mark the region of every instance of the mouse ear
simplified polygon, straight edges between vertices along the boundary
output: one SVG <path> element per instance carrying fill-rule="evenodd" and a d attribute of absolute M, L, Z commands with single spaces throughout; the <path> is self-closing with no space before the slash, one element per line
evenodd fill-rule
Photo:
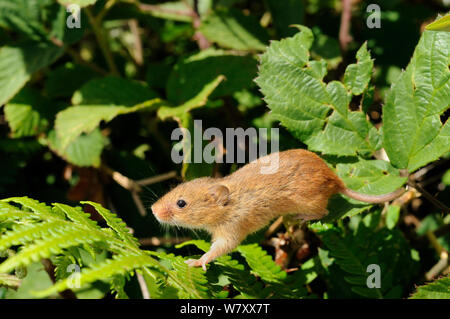
<path fill-rule="evenodd" d="M 209 195 L 220 205 L 225 205 L 228 203 L 229 197 L 229 190 L 226 186 L 219 184 L 213 186 L 209 188 Z"/>

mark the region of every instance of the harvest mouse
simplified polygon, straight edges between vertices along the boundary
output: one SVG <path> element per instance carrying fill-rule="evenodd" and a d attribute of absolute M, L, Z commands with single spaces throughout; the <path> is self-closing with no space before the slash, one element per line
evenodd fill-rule
<path fill-rule="evenodd" d="M 264 227 L 273 219 L 281 215 L 296 214 L 298 218 L 305 220 L 320 219 L 328 213 L 327 208 L 328 201 L 331 195 L 339 193 L 360 201 L 378 203 L 390 201 L 402 195 L 405 190 L 399 189 L 391 193 L 382 195 L 369 195 L 358 193 L 347 188 L 342 181 L 319 156 L 309 151 L 301 149 L 294 149 L 264 156 L 244 166 L 228 176 L 220 178 L 203 177 L 180 184 L 153 204 L 151 210 L 159 222 L 196 229 L 204 229 L 212 235 L 212 244 L 210 250 L 199 259 L 185 261 L 191 266 L 201 266 L 206 271 L 206 264 L 218 257 L 232 251 L 247 235 Z M 272 174 L 262 174 L 260 167 L 274 156 L 278 156 L 278 170 Z"/>

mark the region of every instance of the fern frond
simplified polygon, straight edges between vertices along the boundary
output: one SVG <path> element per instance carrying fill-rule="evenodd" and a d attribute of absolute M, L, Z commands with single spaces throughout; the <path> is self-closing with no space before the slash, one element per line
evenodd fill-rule
<path fill-rule="evenodd" d="M 131 254 L 116 255 L 100 264 L 97 264 L 91 268 L 86 268 L 82 270 L 78 280 L 80 287 L 84 286 L 95 281 L 108 279 L 116 275 L 122 275 L 131 271 L 137 268 L 140 268 L 149 265 L 158 265 L 156 260 L 145 254 L 136 254 Z M 42 291 L 34 292 L 37 297 L 45 297 L 72 287 L 71 286 L 73 279 L 71 278 L 66 278 L 47 289 Z"/>
<path fill-rule="evenodd" d="M 263 284 L 261 281 L 257 281 L 256 277 L 251 274 L 245 267 L 237 261 L 232 259 L 231 256 L 222 256 L 216 260 L 215 264 L 219 267 L 220 273 L 224 275 L 229 281 L 233 288 L 240 292 L 243 298 L 255 298 L 260 299 L 267 298 L 270 292 Z"/>
<path fill-rule="evenodd" d="M 124 289 L 124 288 L 126 281 L 124 276 L 122 275 L 116 275 L 113 278 L 112 282 L 111 280 L 111 291 L 116 293 L 116 299 L 129 299 L 129 298 Z"/>
<path fill-rule="evenodd" d="M 16 289 L 20 286 L 21 282 L 21 280 L 17 277 L 13 275 L 5 274 L 1 274 L 0 272 L 0 287 L 4 287 Z"/>
<path fill-rule="evenodd" d="M 155 255 L 159 258 L 170 262 L 173 269 L 167 271 L 168 276 L 167 280 L 169 284 L 179 289 L 178 294 L 180 298 L 192 298 L 199 299 L 211 297 L 208 286 L 208 281 L 202 269 L 197 267 L 190 267 L 185 262 L 186 259 L 180 256 L 176 256 L 173 254 L 167 254 L 160 252 L 147 252 L 153 255 Z"/>
<path fill-rule="evenodd" d="M 0 265 L 0 273 L 6 273 L 18 266 L 28 264 L 33 261 L 37 261 L 42 258 L 47 258 L 62 252 L 66 248 L 79 245 L 85 243 L 93 243 L 97 241 L 101 241 L 104 237 L 99 235 L 99 233 L 95 233 L 88 229 L 77 225 L 71 225 L 73 227 L 62 230 L 56 230 L 47 238 L 36 241 L 34 244 L 23 249 L 17 254 L 8 259 Z"/>
<path fill-rule="evenodd" d="M 76 263 L 74 258 L 72 256 L 68 255 L 64 255 L 56 257 L 54 262 L 55 268 L 55 278 L 57 281 L 62 280 L 68 277 L 70 274 L 67 270 L 69 266 L 69 265 L 74 264 Z"/>
<path fill-rule="evenodd" d="M 410 296 L 410 299 L 450 299 L 450 276 L 446 276 L 425 285 L 417 287 L 417 291 Z"/>
<path fill-rule="evenodd" d="M 219 268 L 220 274 L 224 275 L 229 281 L 232 286 L 246 298 L 266 298 L 270 294 L 268 290 L 264 288 L 263 283 L 257 280 L 249 271 L 245 269 L 245 266 L 234 260 L 228 254 L 215 259 L 214 264 Z M 174 246 L 177 248 L 181 248 L 188 245 L 194 245 L 202 251 L 207 252 L 210 248 L 210 243 L 203 240 L 190 240 Z"/>
<path fill-rule="evenodd" d="M 13 197 L 9 198 L 0 200 L 1 201 L 6 203 L 11 202 L 22 205 L 22 206 L 27 208 L 31 210 L 31 211 L 42 219 L 46 219 L 57 218 L 64 219 L 64 214 L 55 212 L 48 206 L 36 200 L 26 197 Z"/>
<path fill-rule="evenodd" d="M 259 245 L 255 244 L 251 244 L 247 245 L 241 245 L 237 247 L 237 251 L 243 255 L 252 270 L 252 273 L 260 277 L 265 281 L 270 282 L 277 283 L 281 283 L 286 279 L 287 273 L 280 268 L 273 260 L 271 256 L 266 253 Z"/>
<path fill-rule="evenodd" d="M 54 203 L 53 205 L 55 209 L 58 209 L 65 214 L 68 218 L 74 222 L 89 227 L 87 228 L 95 229 L 99 229 L 99 227 L 97 223 L 90 218 L 90 214 L 86 213 L 84 213 L 80 207 L 72 207 L 64 204 Z"/>
<path fill-rule="evenodd" d="M 50 234 L 56 230 L 62 229 L 70 226 L 70 223 L 60 220 L 49 220 L 48 222 L 44 222 L 28 224 L 20 225 L 13 228 L 13 230 L 9 231 L 2 235 L 0 242 L 0 250 L 6 249 L 14 245 L 23 245 L 36 239 L 38 239 Z"/>
<path fill-rule="evenodd" d="M 11 220 L 13 221 L 16 220 L 36 219 L 40 219 L 35 215 L 29 212 L 25 212 L 17 209 L 17 208 L 11 206 L 11 208 L 0 208 L 0 221 Z"/>
<path fill-rule="evenodd" d="M 330 255 L 336 259 L 336 263 L 350 275 L 343 277 L 347 282 L 353 285 L 351 289 L 358 294 L 370 298 L 383 298 L 382 292 L 377 288 L 369 289 L 366 284 L 368 273 L 366 272 L 365 261 L 360 258 L 359 256 L 355 255 L 351 247 L 346 244 L 335 230 L 331 230 L 323 233 L 322 239 L 327 247 L 330 249 Z"/>
<path fill-rule="evenodd" d="M 135 237 L 131 235 L 129 230 L 124 222 L 115 214 L 106 209 L 99 204 L 93 202 L 87 201 L 82 201 L 81 204 L 87 204 L 93 206 L 96 210 L 105 220 L 109 227 L 113 229 L 120 237 L 128 243 L 138 248 L 139 243 Z"/>

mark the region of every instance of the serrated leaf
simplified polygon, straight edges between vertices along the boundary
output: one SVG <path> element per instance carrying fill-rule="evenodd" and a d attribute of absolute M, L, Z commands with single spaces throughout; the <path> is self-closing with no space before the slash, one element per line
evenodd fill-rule
<path fill-rule="evenodd" d="M 450 41 L 450 33 L 442 32 L 424 31 L 409 64 L 393 84 L 386 98 L 386 103 L 383 108 L 383 144 L 391 162 L 395 167 L 406 168 L 411 172 L 428 163 L 435 160 L 450 150 L 450 124 L 448 120 L 442 125 L 440 115 L 450 107 L 450 76 L 449 63 L 450 49 L 448 45 Z"/>
<path fill-rule="evenodd" d="M 425 285 L 418 287 L 416 292 L 409 298 L 411 299 L 450 299 L 450 276 L 446 276 Z"/>
<path fill-rule="evenodd" d="M 51 130 L 48 134 L 48 141 L 50 149 L 67 161 L 75 165 L 82 167 L 90 166 L 99 167 L 101 162 L 101 154 L 104 148 L 108 143 L 108 139 L 104 136 L 102 134 L 99 129 L 95 129 L 88 134 L 79 135 L 64 148 L 62 146 L 62 140 L 58 138 L 55 130 Z"/>
<path fill-rule="evenodd" d="M 344 78 L 344 83 L 349 90 L 355 95 L 359 95 L 363 93 L 368 87 L 369 81 L 370 81 L 373 68 L 373 61 L 367 49 L 367 42 L 366 41 L 356 53 L 357 63 L 348 65 L 345 71 Z"/>
<path fill-rule="evenodd" d="M 358 162 L 345 164 L 345 163 L 338 164 L 336 168 L 338 176 L 343 180 L 347 187 L 362 193 L 376 195 L 386 194 L 394 191 L 401 187 L 406 182 L 407 178 L 405 177 L 400 177 L 399 170 L 391 166 L 390 163 L 382 160 L 359 160 Z"/>
<path fill-rule="evenodd" d="M 29 44 L 18 46 L 5 46 L 0 49 L 0 105 L 4 104 L 10 100 L 24 85 L 30 78 L 32 74 L 44 67 L 54 62 L 63 52 L 63 48 L 58 47 L 42 43 L 36 44 Z"/>
<path fill-rule="evenodd" d="M 261 27 L 256 19 L 250 15 L 246 16 L 238 10 L 234 9 L 229 9 L 221 8 L 215 10 L 203 19 L 201 24 L 200 31 L 209 41 L 214 42 L 225 48 L 240 50 L 256 50 L 261 51 L 265 50 L 268 40 L 268 36 L 265 29 Z"/>
<path fill-rule="evenodd" d="M 381 147 L 379 134 L 375 127 L 367 120 L 365 114 L 360 111 L 350 111 L 348 107 L 352 96 L 341 82 L 333 81 L 327 84 L 323 83 L 309 64 L 309 50 L 313 42 L 313 34 L 307 27 L 299 26 L 301 32 L 290 38 L 272 42 L 268 50 L 262 55 L 260 65 L 260 75 L 256 80 L 274 117 L 280 120 L 283 125 L 296 137 L 306 144 L 310 150 L 332 155 L 354 155 L 359 154 L 367 156 Z"/>

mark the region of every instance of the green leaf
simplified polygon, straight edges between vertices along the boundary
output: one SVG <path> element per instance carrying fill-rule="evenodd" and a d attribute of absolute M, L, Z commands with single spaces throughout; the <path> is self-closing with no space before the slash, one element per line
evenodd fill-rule
<path fill-rule="evenodd" d="M 210 298 L 209 288 L 207 284 L 208 282 L 203 270 L 198 267 L 192 267 L 187 265 L 184 258 L 180 256 L 175 256 L 172 254 L 167 254 L 160 252 L 156 253 L 152 251 L 152 254 L 157 255 L 161 259 L 168 262 L 172 269 L 167 272 L 168 276 L 167 281 L 168 284 L 178 289 L 178 296 L 183 299 L 190 298 L 200 299 L 203 298 Z"/>
<path fill-rule="evenodd" d="M 183 59 L 175 65 L 169 77 L 166 90 L 168 100 L 174 104 L 181 104 L 191 99 L 209 83 L 220 75 L 224 75 L 226 79 L 217 89 L 213 94 L 212 98 L 222 97 L 252 86 L 252 80 L 256 76 L 257 68 L 257 62 L 252 56 L 246 55 L 237 55 L 220 50 L 208 49 L 184 59 Z"/>
<path fill-rule="evenodd" d="M 426 30 L 439 31 L 450 31 L 450 14 L 448 14 L 444 16 L 429 24 L 425 27 Z"/>
<path fill-rule="evenodd" d="M 72 98 L 72 103 L 75 105 L 105 105 L 128 106 L 132 106 L 157 98 L 157 93 L 150 89 L 146 83 L 112 76 L 108 76 L 101 78 L 96 78 L 91 80 L 82 86 L 79 90 L 75 92 Z"/>
<path fill-rule="evenodd" d="M 62 140 L 58 137 L 55 130 L 51 130 L 48 134 L 47 140 L 50 149 L 67 161 L 75 165 L 82 167 L 88 166 L 99 167 L 101 162 L 101 155 L 104 148 L 108 143 L 108 140 L 97 127 L 93 131 L 87 134 L 83 134 L 79 135 L 64 148 L 62 144 Z"/>
<path fill-rule="evenodd" d="M 0 0 L 0 26 L 12 30 L 19 32 L 25 35 L 29 38 L 36 41 L 45 41 L 48 37 L 42 18 L 41 12 L 49 5 L 49 1 L 13 0 L 15 1 L 5 0 Z"/>
<path fill-rule="evenodd" d="M 143 12 L 151 15 L 155 17 L 165 19 L 183 22 L 192 22 L 191 8 L 187 5 L 186 1 L 179 1 L 175 2 L 166 2 L 158 4 L 152 4 L 149 8 L 149 10 L 144 10 Z"/>
<path fill-rule="evenodd" d="M 236 250 L 243 255 L 252 270 L 252 273 L 260 277 L 265 281 L 269 282 L 280 283 L 285 279 L 286 279 L 287 273 L 281 269 L 263 249 L 259 245 L 255 244 L 251 244 L 247 245 L 239 245 Z"/>
<path fill-rule="evenodd" d="M 411 295 L 410 299 L 450 299 L 450 276 L 446 276 L 436 280 L 423 286 L 419 286 L 416 292 Z"/>
<path fill-rule="evenodd" d="M 280 38 L 292 36 L 296 31 L 290 26 L 296 24 L 302 24 L 304 19 L 305 12 L 304 3 L 302 0 L 285 0 L 281 1 L 277 0 L 269 0 L 268 2 L 269 8 L 273 18 L 273 23 L 275 27 Z"/>
<path fill-rule="evenodd" d="M 223 47 L 226 48 L 238 50 L 253 50 L 264 51 L 268 40 L 268 36 L 265 29 L 261 27 L 256 19 L 250 15 L 246 16 L 238 10 L 234 9 L 226 9 L 223 8 L 215 10 L 203 19 L 199 30 L 209 41 L 214 42 Z"/>
<path fill-rule="evenodd" d="M 407 178 L 399 176 L 399 170 L 391 166 L 390 163 L 382 160 L 361 160 L 357 161 L 359 162 L 344 164 L 345 163 L 338 164 L 336 168 L 338 176 L 343 180 L 347 187 L 362 193 L 374 195 L 380 195 L 389 193 L 394 191 L 401 187 L 406 182 Z"/>
<path fill-rule="evenodd" d="M 187 130 L 192 138 L 197 134 L 204 134 L 200 130 L 200 128 L 195 126 L 193 119 L 189 112 L 194 109 L 205 105 L 208 98 L 224 79 L 224 76 L 220 75 L 209 83 L 205 85 L 197 95 L 183 104 L 177 107 L 172 107 L 164 106 L 159 109 L 157 115 L 163 120 L 171 118 L 177 121 L 180 128 Z M 181 142 L 183 149 L 183 155 L 185 160 L 183 162 L 182 175 L 184 179 L 188 180 L 203 176 L 210 176 L 212 172 L 212 164 L 204 162 L 196 163 L 193 157 L 194 145 L 186 136 Z M 202 138 L 202 144 L 206 143 Z"/>
<path fill-rule="evenodd" d="M 349 105 L 352 95 L 341 82 L 335 81 L 325 84 L 317 74 L 323 75 L 323 71 L 318 73 L 316 69 L 317 65 L 309 62 L 309 50 L 313 42 L 313 34 L 307 27 L 299 26 L 301 31 L 293 37 L 278 41 L 273 41 L 267 51 L 261 57 L 259 77 L 255 80 L 260 87 L 273 116 L 279 120 L 292 134 L 306 144 L 310 150 L 332 155 L 353 155 L 360 154 L 366 156 L 370 155 L 381 146 L 379 134 L 377 130 L 366 118 L 365 114 L 360 111 L 349 111 Z"/>
<path fill-rule="evenodd" d="M 49 123 L 46 116 L 49 112 L 45 109 L 49 107 L 49 102 L 45 99 L 35 90 L 24 88 L 7 104 L 6 104 L 4 109 L 5 115 L 11 129 L 13 138 L 32 136 L 42 133 Z"/>
<path fill-rule="evenodd" d="M 58 2 L 62 5 L 67 6 L 73 4 L 77 5 L 81 7 L 89 6 L 90 5 L 95 4 L 97 0 L 58 0 Z"/>
<path fill-rule="evenodd" d="M 194 97 L 183 104 L 179 106 L 175 107 L 163 106 L 159 108 L 157 113 L 159 117 L 163 120 L 169 118 L 173 118 L 179 120 L 187 113 L 196 108 L 201 107 L 205 105 L 209 97 L 212 93 L 219 85 L 225 78 L 223 75 L 219 75 L 211 82 L 205 85 L 199 93 Z"/>
<path fill-rule="evenodd" d="M 344 78 L 344 83 L 349 90 L 355 95 L 359 95 L 363 93 L 368 87 L 369 81 L 370 81 L 373 68 L 373 61 L 367 49 L 367 42 L 365 42 L 358 51 L 356 55 L 357 63 L 348 65 L 345 71 Z"/>
<path fill-rule="evenodd" d="M 153 99 L 140 104 L 138 104 L 132 107 L 109 105 L 80 105 L 69 107 L 57 114 L 55 125 L 57 136 L 60 141 L 60 149 L 65 151 L 69 144 L 79 137 L 83 133 L 90 133 L 99 126 L 101 121 L 109 122 L 118 115 L 136 112 L 140 110 L 156 110 L 163 102 L 159 99 Z"/>
<path fill-rule="evenodd" d="M 4 104 L 10 100 L 24 85 L 30 78 L 32 74 L 44 67 L 54 62 L 63 52 L 62 48 L 46 44 L 41 43 L 37 44 L 30 44 L 18 46 L 5 46 L 0 49 L 0 105 Z"/>
<path fill-rule="evenodd" d="M 25 208 L 29 209 L 41 219 L 43 220 L 47 220 L 55 218 L 64 219 L 64 214 L 62 214 L 52 210 L 50 207 L 36 200 L 26 197 L 10 197 L 12 198 L 1 199 L 0 201 L 6 203 L 11 202 L 22 205 L 22 211 L 24 207 Z"/>
<path fill-rule="evenodd" d="M 124 274 L 138 268 L 148 265 L 153 265 L 157 264 L 156 260 L 144 254 L 136 254 L 130 253 L 117 256 L 113 256 L 112 259 L 108 259 L 104 262 L 98 265 L 93 265 L 89 268 L 82 269 L 79 279 L 80 288 L 81 287 L 93 282 L 110 278 L 118 274 Z M 68 278 L 58 282 L 50 288 L 44 290 L 35 292 L 34 295 L 37 297 L 45 297 L 66 289 L 70 287 L 68 286 L 74 281 L 70 278 Z"/>
<path fill-rule="evenodd" d="M 87 82 L 93 78 L 97 76 L 97 74 L 89 68 L 87 67 L 71 63 L 73 62 L 69 62 L 61 66 L 48 72 L 48 74 L 44 85 L 44 89 L 47 94 L 50 98 L 61 97 L 71 97 L 77 89 L 81 87 Z M 71 81 L 67 81 L 68 78 Z"/>
<path fill-rule="evenodd" d="M 112 228 L 118 235 L 120 237 L 126 242 L 134 247 L 138 247 L 138 242 L 135 237 L 131 235 L 130 230 L 122 220 L 116 215 L 100 205 L 100 204 L 89 201 L 82 201 L 81 204 L 87 204 L 93 206 L 98 213 L 104 218 L 110 228 Z"/>
<path fill-rule="evenodd" d="M 33 261 L 37 261 L 43 258 L 47 258 L 62 251 L 64 249 L 84 243 L 91 243 L 104 239 L 96 233 L 94 233 L 83 227 L 79 227 L 74 224 L 70 228 L 63 231 L 55 229 L 53 235 L 47 238 L 38 240 L 33 244 L 26 247 L 15 255 L 9 258 L 0 265 L 0 273 L 6 273 L 18 266 L 28 264 Z"/>
<path fill-rule="evenodd" d="M 393 229 L 399 220 L 400 212 L 401 207 L 397 205 L 390 205 L 386 213 L 386 225 L 388 229 Z"/>
<path fill-rule="evenodd" d="M 322 33 L 318 27 L 314 27 L 313 30 L 315 40 L 311 48 L 311 56 L 315 59 L 322 59 L 326 61 L 326 67 L 329 69 L 336 69 L 342 60 L 341 52 L 338 40 L 323 33 Z M 320 79 L 324 78 L 322 76 Z"/>
<path fill-rule="evenodd" d="M 0 251 L 8 248 L 14 245 L 23 245 L 30 242 L 43 237 L 50 234 L 56 230 L 60 230 L 68 228 L 69 224 L 67 222 L 60 220 L 51 220 L 46 222 L 21 225 L 21 226 L 14 227 L 12 231 L 7 232 L 3 234 L 0 240 Z"/>
<path fill-rule="evenodd" d="M 411 172 L 428 163 L 437 159 L 450 150 L 450 124 L 448 120 L 442 125 L 440 115 L 450 107 L 450 78 L 449 61 L 450 49 L 448 45 L 450 41 L 450 33 L 442 32 L 424 31 L 409 64 L 393 84 L 386 98 L 386 103 L 383 108 L 383 144 L 392 164 L 398 168 L 405 168 Z"/>

